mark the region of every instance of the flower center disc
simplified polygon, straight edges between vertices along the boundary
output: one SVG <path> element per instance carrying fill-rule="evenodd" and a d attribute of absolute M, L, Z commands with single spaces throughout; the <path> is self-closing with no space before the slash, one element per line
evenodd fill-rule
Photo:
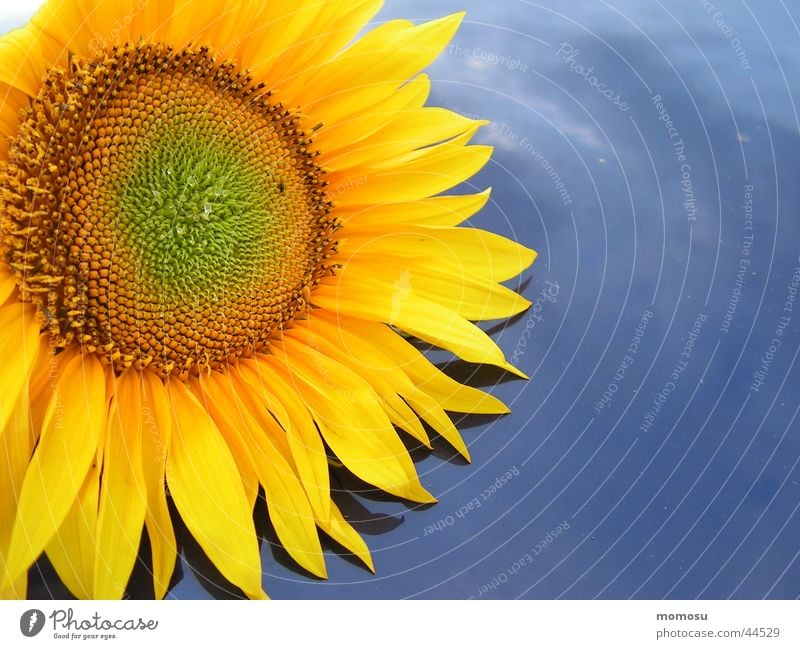
<path fill-rule="evenodd" d="M 322 170 L 315 164 L 309 136 L 298 128 L 296 117 L 231 63 L 217 63 L 204 48 L 176 51 L 162 44 L 116 46 L 93 60 L 70 59 L 70 70 L 51 69 L 39 95 L 23 113 L 19 133 L 10 145 L 9 162 L 0 166 L 0 203 L 4 218 L 2 240 L 6 256 L 17 273 L 22 299 L 36 302 L 57 348 L 80 342 L 86 352 L 97 352 L 120 371 L 132 365 L 184 376 L 205 368 L 216 368 L 265 346 L 276 331 L 306 309 L 305 297 L 321 277 L 333 272 L 327 260 L 333 250 L 336 225 L 330 213 Z"/>

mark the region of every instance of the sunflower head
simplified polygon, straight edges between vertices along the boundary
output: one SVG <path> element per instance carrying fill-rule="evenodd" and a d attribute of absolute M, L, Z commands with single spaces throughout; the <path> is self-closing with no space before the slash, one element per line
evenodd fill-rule
<path fill-rule="evenodd" d="M 329 274 L 335 222 L 312 144 L 293 114 L 231 62 L 217 64 L 206 48 L 176 50 L 164 44 L 124 44 L 85 60 L 75 56 L 67 69 L 48 70 L 41 91 L 23 111 L 17 136 L 11 141 L 8 161 L 0 163 L 4 243 L 9 266 L 17 271 L 22 297 L 38 304 L 57 349 L 78 341 L 86 352 L 97 352 L 117 370 L 150 367 L 164 376 L 217 368 L 264 347 L 275 333 L 305 308 L 305 297 L 321 278 Z"/>
<path fill-rule="evenodd" d="M 169 502 L 221 574 L 252 598 L 264 596 L 253 513 L 262 490 L 276 535 L 299 565 L 318 577 L 326 576 L 320 529 L 373 568 L 367 547 L 330 498 L 329 459 L 390 494 L 422 503 L 436 500 L 421 485 L 401 435 L 427 447 L 431 428 L 468 459 L 468 450 L 446 412 L 507 413 L 499 400 L 453 380 L 432 365 L 407 338 L 415 337 L 450 351 L 466 361 L 493 364 L 522 375 L 473 321 L 509 317 L 530 304 L 503 284 L 532 263 L 535 252 L 489 232 L 457 226 L 483 206 L 489 194 L 443 194 L 478 171 L 490 158 L 490 148 L 469 143 L 482 123 L 425 104 L 431 85 L 423 70 L 454 35 L 461 14 L 418 25 L 396 19 L 359 35 L 381 4 L 372 0 L 253 1 L 141 3 L 137 0 L 48 0 L 27 26 L 0 38 L 0 373 L 0 596 L 24 596 L 27 569 L 44 551 L 67 587 L 79 597 L 122 597 L 143 537 L 149 537 L 156 596 L 165 595 L 178 551 Z"/>

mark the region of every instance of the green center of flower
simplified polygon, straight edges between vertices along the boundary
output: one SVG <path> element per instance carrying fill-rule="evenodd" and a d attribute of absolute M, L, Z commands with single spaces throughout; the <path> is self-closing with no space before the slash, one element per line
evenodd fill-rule
<path fill-rule="evenodd" d="M 279 274 L 286 249 L 281 236 L 287 225 L 281 221 L 282 210 L 280 182 L 258 159 L 250 159 L 234 146 L 212 140 L 208 132 L 186 130 L 161 134 L 148 143 L 133 168 L 129 182 L 121 182 L 117 190 L 121 206 L 117 226 L 122 244 L 139 258 L 143 277 L 150 281 L 152 290 L 165 291 L 174 297 L 215 301 L 220 295 Z"/>
<path fill-rule="evenodd" d="M 324 174 L 315 163 L 308 136 L 298 128 L 297 119 L 230 63 L 219 64 L 203 49 L 178 51 L 158 44 L 117 47 L 91 62 L 73 58 L 70 71 L 51 70 L 10 148 L 10 161 L 0 169 L 4 218 L 2 237 L 9 262 L 17 270 L 22 299 L 36 301 L 57 347 L 79 342 L 87 352 L 96 352 L 120 369 L 151 366 L 161 373 L 184 376 L 207 367 L 216 368 L 267 345 L 278 331 L 307 307 L 305 298 L 320 278 L 332 272 L 328 259 L 334 248 L 334 224 L 325 190 Z"/>

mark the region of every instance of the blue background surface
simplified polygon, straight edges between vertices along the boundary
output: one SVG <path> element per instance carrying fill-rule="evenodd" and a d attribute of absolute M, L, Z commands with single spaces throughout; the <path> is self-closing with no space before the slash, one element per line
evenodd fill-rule
<path fill-rule="evenodd" d="M 540 252 L 538 262 L 512 285 L 535 303 L 534 309 L 509 322 L 487 324 L 511 360 L 533 378 L 529 383 L 432 353 L 449 374 L 494 392 L 514 409 L 505 417 L 456 417 L 474 459 L 471 466 L 457 460 L 441 440 L 432 454 L 416 454 L 423 482 L 440 503 L 420 508 L 369 493 L 345 476 L 337 499 L 371 546 L 377 571 L 375 576 L 328 545 L 328 581 L 306 576 L 269 540 L 262 547 L 267 592 L 276 598 L 796 598 L 800 593 L 800 432 L 797 358 L 800 302 L 788 302 L 800 264 L 798 205 L 800 201 L 800 2 L 614 0 L 477 2 L 396 0 L 378 16 L 426 19 L 467 8 L 468 16 L 452 45 L 429 70 L 435 86 L 430 102 L 494 122 L 477 139 L 497 147 L 491 163 L 469 184 L 494 188 L 491 204 L 469 223 L 510 236 Z M 226 596 L 186 565 L 170 596 L 181 598 Z"/>

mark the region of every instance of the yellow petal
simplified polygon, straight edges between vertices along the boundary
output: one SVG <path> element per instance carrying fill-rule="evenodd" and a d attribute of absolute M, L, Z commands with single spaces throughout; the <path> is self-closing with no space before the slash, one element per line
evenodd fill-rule
<path fill-rule="evenodd" d="M 310 413 L 293 386 L 286 384 L 281 376 L 257 355 L 254 359 L 241 361 L 237 372 L 232 373 L 232 379 L 246 382 L 246 387 L 238 391 L 243 394 L 245 389 L 254 393 L 256 399 L 263 401 L 281 425 L 285 432 L 291 456 L 312 508 L 318 517 L 328 519 L 330 503 L 330 483 L 327 456 L 324 446 Z M 274 399 L 282 405 L 282 409 L 275 408 Z M 282 416 L 281 409 L 285 415 L 285 420 Z"/>
<path fill-rule="evenodd" d="M 315 334 L 320 328 L 309 328 L 309 321 L 297 323 L 296 327 L 287 331 L 286 335 L 296 339 L 308 347 L 317 350 L 346 367 L 366 381 L 372 388 L 378 397 L 378 402 L 392 423 L 412 436 L 425 446 L 431 448 L 430 440 L 416 415 L 400 396 L 389 376 L 372 367 L 365 355 L 369 353 L 368 347 L 359 340 L 351 339 L 346 352 L 334 342 L 334 338 L 328 338 L 325 331 L 320 337 Z"/>
<path fill-rule="evenodd" d="M 45 414 L 52 398 L 53 390 L 55 385 L 54 378 L 59 376 L 65 363 L 74 356 L 74 352 L 68 350 L 63 353 L 55 353 L 49 333 L 44 333 L 39 335 L 38 346 L 39 350 L 36 361 L 31 370 L 30 377 L 29 392 L 31 422 L 34 438 L 37 442 Z"/>
<path fill-rule="evenodd" d="M 1 265 L 0 266 L 0 305 L 4 305 L 12 296 L 16 287 L 16 280 L 14 275 L 11 270 Z M 0 114 L 0 123 L 2 123 L 2 114 Z"/>
<path fill-rule="evenodd" d="M 384 324 L 316 309 L 309 320 L 310 327 L 318 332 L 321 327 L 328 339 L 339 343 L 345 351 L 359 350 L 358 354 L 374 369 L 381 372 L 404 397 L 417 391 L 422 391 L 430 396 L 446 410 L 476 414 L 504 414 L 511 412 L 500 400 L 473 387 L 462 385 L 445 374 L 431 363 L 415 346 Z M 351 340 L 357 340 L 358 344 L 354 345 Z"/>
<path fill-rule="evenodd" d="M 481 193 L 455 196 L 439 196 L 413 201 L 393 203 L 380 202 L 372 205 L 352 206 L 340 205 L 335 208 L 336 216 L 348 226 L 358 228 L 362 225 L 366 226 L 402 223 L 441 226 L 457 226 L 484 207 L 492 191 L 488 189 Z"/>
<path fill-rule="evenodd" d="M 526 378 L 519 370 L 506 361 L 501 350 L 483 331 L 454 312 L 432 300 L 415 295 L 401 276 L 398 287 L 388 287 L 383 283 L 349 273 L 346 268 L 332 283 L 318 286 L 312 295 L 312 303 L 318 307 L 366 319 L 395 325 L 403 330 L 428 342 L 450 351 L 466 361 L 495 365 L 519 376 Z"/>
<path fill-rule="evenodd" d="M 212 46 L 216 49 L 213 53 L 218 60 L 233 60 L 241 62 L 241 68 L 250 68 L 249 62 L 242 59 L 242 54 L 246 46 L 255 36 L 255 32 L 263 23 L 262 17 L 265 12 L 267 3 L 256 0 L 229 0 L 225 5 L 224 11 L 218 12 L 220 20 L 214 22 L 215 32 L 211 41 L 204 40 L 202 44 Z M 188 0 L 189 11 L 198 4 L 192 0 Z M 194 42 L 200 45 L 200 40 L 195 37 Z"/>
<path fill-rule="evenodd" d="M 252 515 L 236 464 L 227 445 L 211 418 L 187 387 L 177 381 L 170 381 L 168 386 L 174 414 L 171 442 L 167 457 L 166 474 L 171 495 L 186 526 L 209 558 L 225 578 L 240 588 L 250 598 L 260 598 L 264 596 L 261 584 L 260 556 Z"/>
<path fill-rule="evenodd" d="M 266 3 L 266 10 L 259 18 L 259 25 L 251 37 L 251 50 L 245 56 L 256 78 L 264 80 L 268 79 L 274 84 L 281 80 L 279 64 L 288 56 L 298 57 L 297 50 L 293 49 L 294 44 L 302 41 L 302 35 L 316 20 L 324 4 L 322 0 L 310 0 L 300 3 Z M 340 7 L 342 2 L 336 2 Z"/>
<path fill-rule="evenodd" d="M 330 517 L 326 520 L 320 521 L 320 526 L 331 538 L 354 554 L 368 567 L 370 571 L 375 572 L 374 564 L 367 545 L 361 537 L 344 518 L 337 506 L 331 502 L 330 509 Z"/>
<path fill-rule="evenodd" d="M 438 227 L 410 224 L 353 223 L 342 232 L 337 248 L 342 258 L 347 260 L 351 255 L 364 254 L 402 258 L 417 258 L 436 259 L 440 268 L 457 269 L 461 272 L 495 282 L 505 281 L 518 275 L 536 260 L 536 252 L 502 236 L 481 230 L 465 227 Z"/>
<path fill-rule="evenodd" d="M 339 459 L 357 476 L 387 492 L 418 502 L 436 502 L 420 483 L 412 461 L 386 415 L 378 403 L 378 397 L 366 382 L 351 371 L 323 355 L 287 337 L 268 359 L 287 379 L 301 385 L 309 407 L 325 440 Z"/>
<path fill-rule="evenodd" d="M 74 503 L 59 529 L 46 546 L 46 553 L 60 579 L 73 595 L 81 599 L 88 599 L 96 597 L 93 587 L 96 549 L 96 533 L 100 469 L 95 463 L 90 469 Z"/>
<path fill-rule="evenodd" d="M 392 299 L 392 310 L 402 308 L 402 301 L 413 296 L 434 302 L 471 321 L 498 319 L 504 319 L 522 312 L 532 304 L 513 290 L 474 274 L 462 266 L 458 266 L 443 257 L 398 257 L 372 253 L 372 245 L 366 244 L 349 258 L 345 253 L 339 257 L 346 267 L 339 287 L 347 286 L 347 290 L 369 292 L 375 289 L 384 291 Z M 406 242 L 397 248 L 413 245 Z"/>
<path fill-rule="evenodd" d="M 511 412 L 503 403 L 494 397 L 475 388 L 458 383 L 433 365 L 416 347 L 385 325 L 354 318 L 346 318 L 338 317 L 341 327 L 357 334 L 363 339 L 369 341 L 384 354 L 388 361 L 387 367 L 395 366 L 402 369 L 416 387 L 431 397 L 446 410 L 474 414 L 504 414 Z M 329 314 L 320 313 L 317 317 L 331 319 Z"/>
<path fill-rule="evenodd" d="M 5 424 L 11 417 L 14 408 L 36 362 L 39 351 L 39 327 L 35 307 L 28 303 L 12 302 L 0 307 L 0 330 L 3 334 L 0 338 L 0 358 L 2 358 L 2 368 L 0 372 L 0 430 Z"/>
<path fill-rule="evenodd" d="M 327 341 L 326 353 L 331 354 L 331 348 L 341 350 L 335 357 L 360 375 L 379 376 L 417 412 L 422 418 L 454 447 L 469 462 L 469 452 L 460 435 L 439 403 L 424 391 L 423 386 L 412 381 L 406 373 L 408 365 L 417 363 L 412 354 L 406 357 L 389 356 L 385 350 L 393 344 L 384 333 L 402 340 L 402 338 L 384 325 L 360 321 L 362 334 L 356 333 L 360 329 L 352 326 L 351 319 L 318 311 L 308 320 L 307 329 L 318 335 L 312 344 L 318 347 L 320 339 Z M 495 412 L 508 412 L 507 408 L 497 400 L 469 387 L 476 395 L 471 401 L 480 403 L 485 400 L 493 403 Z M 419 351 L 410 346 L 414 355 L 427 362 Z M 454 387 L 468 389 L 456 382 L 448 379 Z M 344 358 L 352 359 L 345 363 Z M 297 331 L 304 330 L 298 326 Z"/>
<path fill-rule="evenodd" d="M 151 547 L 155 596 L 159 600 L 165 596 L 174 570 L 177 556 L 177 545 L 166 497 L 165 471 L 167 450 L 170 446 L 172 426 L 172 410 L 167 391 L 161 380 L 151 372 L 144 371 L 142 375 L 142 415 L 143 419 L 142 442 L 142 462 L 143 476 L 147 493 L 147 507 L 145 522 Z"/>
<path fill-rule="evenodd" d="M 270 519 L 283 546 L 299 564 L 317 576 L 326 577 L 324 558 L 316 529 L 314 516 L 306 495 L 293 469 L 272 441 L 273 435 L 282 434 L 274 420 L 272 431 L 263 430 L 250 415 L 250 411 L 241 401 L 241 394 L 228 377 L 203 377 L 202 386 L 209 407 L 219 428 L 228 439 L 236 439 L 236 446 L 242 446 L 247 448 L 265 492 Z"/>
<path fill-rule="evenodd" d="M 65 60 L 68 51 L 85 57 L 96 56 L 101 50 L 117 44 L 134 41 L 140 36 L 146 37 L 151 35 L 141 31 L 143 17 L 153 14 L 153 4 L 157 6 L 161 19 L 169 13 L 172 7 L 171 0 L 156 3 L 144 2 L 140 0 L 60 0 L 44 2 L 30 22 L 58 42 Z"/>
<path fill-rule="evenodd" d="M 58 529 L 75 501 L 95 456 L 100 438 L 105 432 L 107 422 L 106 379 L 103 367 L 93 355 L 75 354 L 63 367 L 57 379 L 53 395 L 45 415 L 40 440 L 23 482 L 7 560 L 7 567 L 12 580 L 26 570 L 38 556 Z"/>
<path fill-rule="evenodd" d="M 123 594 L 137 557 L 144 523 L 147 500 L 147 492 L 142 464 L 142 418 L 141 377 L 137 371 L 127 371 L 118 378 L 111 406 L 108 435 L 104 450 L 102 483 L 98 508 L 97 529 L 97 550 L 95 556 L 93 596 L 100 599 L 120 599 Z"/>
<path fill-rule="evenodd" d="M 38 94 L 42 84 L 42 79 L 47 70 L 56 65 L 61 65 L 66 62 L 66 51 L 60 42 L 30 24 L 4 35 L 0 39 L 0 82 L 22 91 L 33 98 Z"/>
<path fill-rule="evenodd" d="M 220 411 L 214 409 L 214 404 L 209 401 L 208 393 L 203 382 L 192 381 L 191 387 L 198 400 L 206 410 L 213 416 L 218 413 L 214 420 L 228 445 L 237 468 L 247 500 L 250 512 L 254 510 L 259 488 L 259 479 L 250 449 L 237 427 L 231 427 L 226 419 L 228 415 L 227 408 Z"/>
<path fill-rule="evenodd" d="M 12 415 L 4 428 L 0 433 L 0 582 L 12 579 L 6 570 L 6 558 L 20 490 L 33 450 L 34 442 L 31 428 L 28 398 L 24 390 L 12 411 Z M 26 597 L 27 573 L 23 573 L 17 580 L 4 589 L 0 589 L 0 599 L 21 598 Z"/>
<path fill-rule="evenodd" d="M 320 150 L 325 152 L 320 161 L 324 167 L 338 173 L 355 167 L 372 166 L 394 162 L 400 155 L 448 140 L 489 122 L 479 122 L 442 108 L 434 107 L 417 107 L 409 109 L 391 111 L 391 106 L 387 107 L 390 112 L 384 112 L 384 106 L 380 105 L 374 110 L 343 124 L 365 134 L 356 142 L 341 139 L 339 148 L 334 148 L 321 139 L 322 133 L 318 139 Z M 374 124 L 379 128 L 370 128 Z"/>
<path fill-rule="evenodd" d="M 394 80 L 397 87 L 426 67 L 441 53 L 456 31 L 463 17 L 462 13 L 414 26 L 407 21 L 399 20 L 390 21 L 381 25 L 365 35 L 327 65 L 310 73 L 302 79 L 305 86 L 304 99 L 308 101 L 347 89 L 358 88 Z"/>
<path fill-rule="evenodd" d="M 421 74 L 373 106 L 363 107 L 356 113 L 341 117 L 335 121 L 324 123 L 315 136 L 315 145 L 321 152 L 319 160 L 322 166 L 338 169 L 345 166 L 339 159 L 343 156 L 366 150 L 365 161 L 371 158 L 369 149 L 374 145 L 373 136 L 386 127 L 387 121 L 397 116 L 420 110 L 427 98 L 430 90 L 430 82 L 427 76 Z M 427 140 L 428 144 L 439 140 Z"/>
<path fill-rule="evenodd" d="M 318 124 L 335 124 L 357 115 L 366 110 L 374 110 L 384 102 L 388 101 L 398 93 L 403 93 L 409 106 L 421 106 L 427 98 L 430 91 L 430 81 L 427 75 L 421 74 L 416 77 L 399 89 L 397 81 L 388 81 L 369 84 L 351 89 L 338 91 L 312 100 L 303 106 L 306 118 L 303 122 L 306 128 L 310 128 Z"/>
<path fill-rule="evenodd" d="M 166 40 L 177 49 L 191 45 L 200 46 L 209 46 L 216 50 L 225 48 L 229 43 L 230 27 L 242 15 L 238 12 L 242 5 L 252 4 L 234 0 L 226 3 L 210 2 L 199 3 L 194 0 L 174 0 L 169 14 L 170 20 Z M 241 22 L 239 35 L 249 38 L 252 26 Z M 245 12 L 246 19 L 255 18 L 256 12 Z"/>
<path fill-rule="evenodd" d="M 418 200 L 438 194 L 455 186 L 471 177 L 485 165 L 491 156 L 492 148 L 484 145 L 465 146 L 455 141 L 429 147 L 426 153 L 420 157 L 406 161 L 396 159 L 396 164 L 384 167 L 358 167 L 331 174 L 328 180 L 334 186 L 344 185 L 346 189 L 336 195 L 336 200 L 343 205 L 360 205 L 382 201 L 393 202 Z M 358 182 L 353 182 L 354 178 L 362 179 Z"/>
<path fill-rule="evenodd" d="M 428 395 L 421 391 L 413 391 L 406 398 L 417 413 L 467 461 L 472 461 L 466 444 L 458 431 L 450 419 L 438 403 Z"/>
<path fill-rule="evenodd" d="M 303 79 L 312 71 L 326 64 L 357 36 L 372 16 L 376 15 L 382 4 L 382 0 L 330 0 L 324 4 L 319 13 L 296 41 L 283 49 L 278 56 L 270 57 L 270 65 L 259 69 L 261 80 L 271 80 L 288 100 L 301 102 L 297 95 L 303 88 Z"/>
<path fill-rule="evenodd" d="M 9 138 L 13 137 L 17 132 L 20 122 L 19 118 L 22 108 L 28 106 L 30 100 L 28 95 L 23 91 L 5 83 L 0 82 L 0 155 L 3 159 L 7 159 L 9 147 Z M 11 276 L 10 270 L 7 273 Z"/>

